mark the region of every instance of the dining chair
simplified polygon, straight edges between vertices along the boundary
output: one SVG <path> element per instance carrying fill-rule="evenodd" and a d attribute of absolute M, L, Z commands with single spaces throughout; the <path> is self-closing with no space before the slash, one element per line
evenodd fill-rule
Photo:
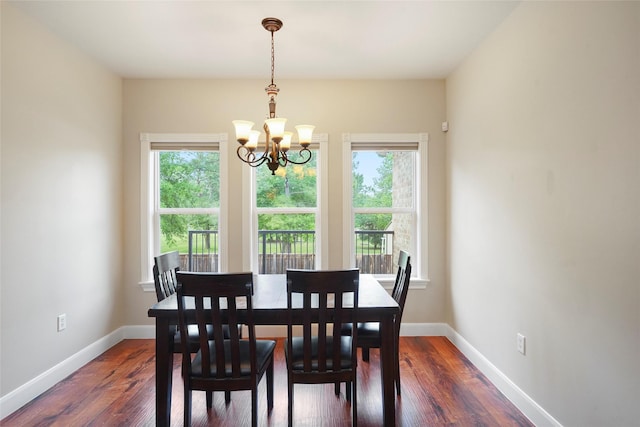
<path fill-rule="evenodd" d="M 181 265 L 178 251 L 171 251 L 154 257 L 153 275 L 158 303 L 159 302 L 176 293 L 176 290 L 178 285 L 177 274 L 180 270 Z M 194 325 L 189 325 L 188 329 L 189 341 L 189 351 L 193 353 L 197 352 L 199 348 L 198 328 Z M 175 326 L 173 344 L 173 353 L 182 354 L 182 342 L 180 330 Z M 229 338 L 228 326 L 224 325 L 223 329 L 225 338 Z M 225 402 L 230 403 L 230 392 L 225 392 Z M 213 328 L 208 326 L 209 336 L 213 339 Z M 208 402 L 212 400 L 212 395 L 208 392 L 207 397 Z M 242 327 L 241 324 L 238 328 L 241 338 L 242 336 Z"/>
<path fill-rule="evenodd" d="M 180 270 L 180 260 L 178 251 L 174 251 L 170 252 L 167 252 L 154 257 L 153 274 L 156 292 L 158 303 L 176 292 L 177 285 L 176 272 Z"/>
<path fill-rule="evenodd" d="M 252 301 L 253 273 L 215 273 L 177 272 L 178 284 L 177 292 L 179 325 L 181 333 L 183 347 L 182 367 L 184 387 L 184 425 L 189 426 L 191 422 L 192 390 L 206 391 L 208 397 L 212 391 L 223 391 L 227 393 L 240 390 L 251 390 L 251 406 L 252 426 L 257 426 L 258 410 L 258 385 L 266 372 L 267 379 L 267 404 L 269 413 L 273 407 L 274 351 L 276 343 L 272 340 L 256 340 Z M 193 324 L 198 329 L 199 349 L 195 356 L 187 350 L 187 328 Z M 238 332 L 239 326 L 244 324 L 248 330 L 248 339 L 243 339 Z M 207 329 L 208 325 L 213 327 L 213 340 Z M 212 408 L 212 402 L 207 398 L 207 407 Z M 229 337 L 225 340 L 225 333 L 229 332 Z M 230 327 L 225 331 L 224 324 Z"/>
<path fill-rule="evenodd" d="M 178 250 L 161 254 L 154 258 L 153 274 L 157 300 L 159 302 L 176 293 L 178 283 L 176 275 L 181 267 Z M 174 332 L 173 349 L 173 353 L 182 353 L 180 332 L 176 329 Z M 196 352 L 198 348 L 197 341 L 198 337 L 196 328 L 190 328 L 190 335 L 191 336 L 190 343 L 191 351 Z"/>
<path fill-rule="evenodd" d="M 341 270 L 302 270 L 288 269 L 287 274 L 287 339 L 285 345 L 285 354 L 288 377 L 288 424 L 292 426 L 294 397 L 293 390 L 295 383 L 313 384 L 334 383 L 336 395 L 339 395 L 339 383 L 346 382 L 346 401 L 351 401 L 353 425 L 357 426 L 357 365 L 356 348 L 358 331 L 355 327 L 348 336 L 341 335 L 341 328 L 344 323 L 352 323 L 356 320 L 358 305 L 359 269 Z M 294 336 L 294 327 L 297 332 Z"/>
<path fill-rule="evenodd" d="M 396 278 L 392 292 L 392 296 L 399 306 L 399 312 L 394 319 L 394 356 L 395 360 L 394 367 L 394 373 L 397 395 L 401 396 L 399 357 L 399 342 L 401 321 L 405 303 L 409 287 L 411 272 L 410 255 L 405 251 L 400 251 L 398 259 L 398 268 Z M 382 341 L 379 322 L 366 322 L 362 323 L 358 323 L 358 340 L 357 345 L 361 348 L 363 361 L 368 362 L 370 354 L 370 348 L 380 348 Z M 342 333 L 345 335 L 351 335 L 352 324 L 346 324 L 342 326 Z"/>

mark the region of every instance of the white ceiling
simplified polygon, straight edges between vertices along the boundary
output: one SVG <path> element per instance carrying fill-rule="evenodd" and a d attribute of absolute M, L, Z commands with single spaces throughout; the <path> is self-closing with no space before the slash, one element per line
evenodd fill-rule
<path fill-rule="evenodd" d="M 142 78 L 270 78 L 270 33 L 261 27 L 262 18 L 274 16 L 284 21 L 283 29 L 275 33 L 275 78 L 362 78 L 385 79 L 442 78 L 455 69 L 509 14 L 518 5 L 518 1 L 391 1 L 318 1 L 296 0 L 283 1 L 153 0 L 48 0 L 44 1 L 20 0 L 12 3 L 41 22 L 57 34 L 123 77 Z"/>

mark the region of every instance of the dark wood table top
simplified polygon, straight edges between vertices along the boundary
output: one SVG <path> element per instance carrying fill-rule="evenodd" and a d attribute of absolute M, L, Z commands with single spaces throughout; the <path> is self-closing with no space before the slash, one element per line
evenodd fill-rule
<path fill-rule="evenodd" d="M 287 306 L 286 275 L 254 275 L 253 311 L 256 324 L 265 324 L 272 325 L 287 324 Z M 373 275 L 363 274 L 360 276 L 359 291 L 359 304 L 358 317 L 359 321 L 380 321 L 381 316 L 397 314 L 399 310 L 399 306 Z M 177 296 L 173 295 L 152 306 L 148 311 L 148 317 L 165 317 L 177 321 Z"/>

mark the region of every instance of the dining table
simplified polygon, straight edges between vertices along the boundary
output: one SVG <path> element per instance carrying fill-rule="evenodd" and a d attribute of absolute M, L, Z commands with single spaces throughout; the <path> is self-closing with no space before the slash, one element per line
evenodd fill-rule
<path fill-rule="evenodd" d="M 358 322 L 379 322 L 382 341 L 380 351 L 380 365 L 383 407 L 383 426 L 395 426 L 394 364 L 397 351 L 394 336 L 394 317 L 399 314 L 399 306 L 387 291 L 372 274 L 361 274 L 359 281 L 359 300 L 357 312 Z M 156 426 L 170 426 L 172 380 L 173 372 L 174 336 L 178 322 L 178 311 L 176 293 L 153 305 L 148 311 L 148 316 L 154 318 L 156 324 L 155 359 L 156 381 Z M 285 274 L 253 275 L 253 294 L 252 298 L 253 316 L 256 325 L 287 325 L 287 290 Z M 295 322 L 295 305 L 293 309 Z"/>

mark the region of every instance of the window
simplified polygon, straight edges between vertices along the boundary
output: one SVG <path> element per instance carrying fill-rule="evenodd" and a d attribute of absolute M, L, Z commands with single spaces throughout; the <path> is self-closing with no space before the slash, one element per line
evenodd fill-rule
<path fill-rule="evenodd" d="M 143 215 L 141 224 L 142 238 L 141 274 L 143 285 L 152 281 L 151 269 L 154 255 L 178 249 L 184 270 L 199 271 L 222 271 L 227 261 L 220 255 L 226 252 L 221 250 L 225 243 L 226 231 L 224 212 L 220 209 L 226 199 L 221 182 L 226 176 L 224 163 L 219 160 L 225 157 L 223 153 L 227 134 L 142 134 L 141 171 L 141 194 L 147 194 L 142 199 L 141 211 Z"/>
<path fill-rule="evenodd" d="M 422 250 L 426 249 L 426 227 L 422 226 L 426 212 L 426 196 L 427 134 L 344 134 L 344 167 L 345 187 L 351 190 L 345 191 L 345 236 L 349 236 L 350 245 L 345 254 L 346 266 L 358 267 L 362 273 L 375 274 L 380 279 L 392 280 L 395 276 L 399 250 L 406 250 L 412 255 L 412 276 L 419 276 L 421 272 L 420 262 Z"/>
<path fill-rule="evenodd" d="M 314 135 L 311 146 L 312 158 L 308 163 L 302 165 L 290 164 L 276 171 L 274 176 L 265 164 L 256 168 L 245 167 L 251 176 L 252 216 L 249 221 L 252 225 L 252 232 L 247 243 L 251 248 L 250 270 L 263 274 L 284 274 L 287 268 L 301 268 L 310 269 L 321 268 L 323 258 L 322 251 L 324 247 L 322 235 L 323 223 L 326 219 L 326 215 L 320 215 L 323 206 L 321 189 L 325 174 L 321 173 L 323 166 L 323 153 L 326 148 L 327 134 Z M 295 160 L 297 153 L 292 149 L 288 154 Z"/>

